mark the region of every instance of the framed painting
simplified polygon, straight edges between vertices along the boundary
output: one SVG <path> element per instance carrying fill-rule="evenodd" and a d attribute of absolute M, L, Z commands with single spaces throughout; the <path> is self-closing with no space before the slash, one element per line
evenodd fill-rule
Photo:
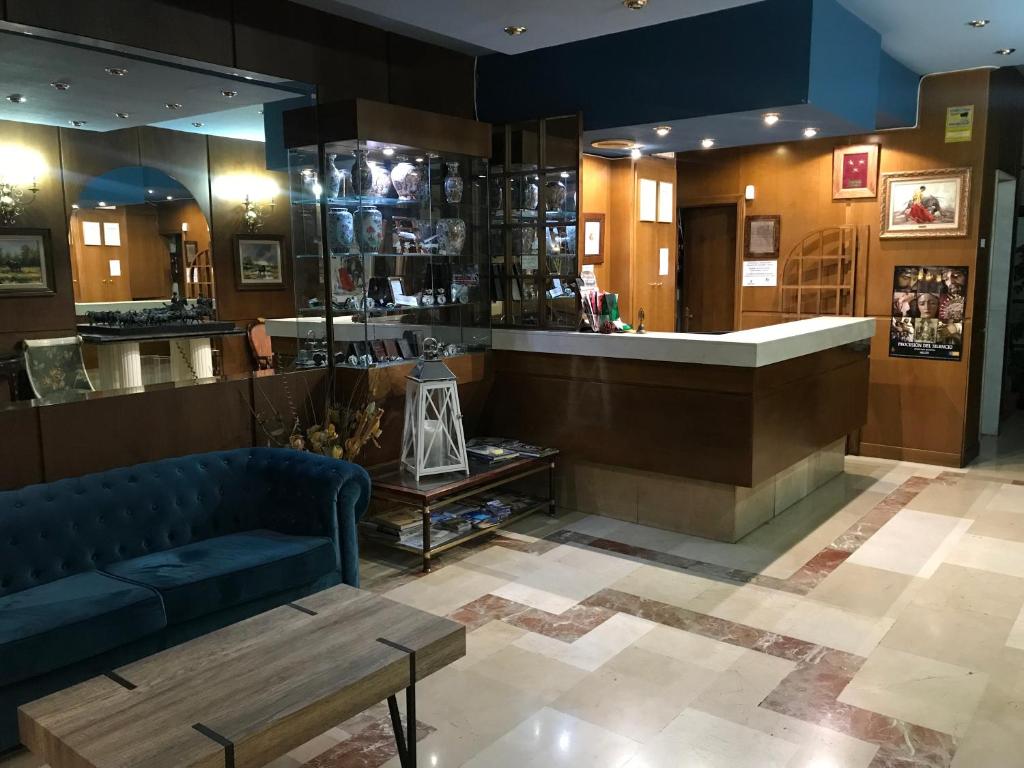
<path fill-rule="evenodd" d="M 932 170 L 883 174 L 880 199 L 881 217 L 880 238 L 911 238 L 966 237 L 968 225 L 968 205 L 970 192 L 971 170 L 966 168 Z"/>
<path fill-rule="evenodd" d="M 745 217 L 744 242 L 744 258 L 749 259 L 779 258 L 781 216 L 777 215 L 753 215 Z"/>
<path fill-rule="evenodd" d="M 284 288 L 284 237 L 277 235 L 234 235 L 234 244 L 237 288 L 241 290 L 271 290 Z"/>
<path fill-rule="evenodd" d="M 20 228 L 0 228 L 0 296 L 53 295 L 55 291 L 50 229 Z"/>
<path fill-rule="evenodd" d="M 878 145 L 856 145 L 854 146 L 836 147 L 833 152 L 833 199 L 859 199 L 876 197 L 878 176 L 879 150 Z"/>
<path fill-rule="evenodd" d="M 605 259 L 604 236 L 605 213 L 583 213 L 583 264 L 603 264 Z"/>

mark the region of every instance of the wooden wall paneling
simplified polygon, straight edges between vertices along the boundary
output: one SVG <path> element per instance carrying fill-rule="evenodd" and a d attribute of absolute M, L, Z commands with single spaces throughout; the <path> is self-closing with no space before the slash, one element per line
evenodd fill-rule
<path fill-rule="evenodd" d="M 210 199 L 211 194 L 208 162 L 207 137 L 203 135 L 146 126 L 139 129 L 139 144 L 140 164 L 164 172 L 182 184 L 191 194 L 205 217 L 209 218 L 211 214 Z"/>
<path fill-rule="evenodd" d="M 252 445 L 251 384 L 247 378 L 183 387 L 159 387 L 133 394 L 94 398 L 40 407 L 39 414 L 47 481 L 165 458 Z"/>
<path fill-rule="evenodd" d="M 99 132 L 70 128 L 60 128 L 62 166 L 65 170 L 65 201 L 68 212 L 73 204 L 77 204 L 84 188 L 93 178 L 118 168 L 139 166 L 140 160 L 139 129 L 130 128 L 106 132 Z"/>
<path fill-rule="evenodd" d="M 158 207 L 145 205 L 125 206 L 126 222 L 126 231 L 122 236 L 127 244 L 128 275 L 131 288 L 131 296 L 132 300 L 153 299 L 168 299 L 171 294 L 171 278 L 170 259 L 165 241 L 160 235 Z"/>
<path fill-rule="evenodd" d="M 606 239 L 606 246 L 611 257 L 607 283 L 602 288 L 619 294 L 620 315 L 626 322 L 636 325 L 636 307 L 633 300 L 634 290 L 632 260 L 635 247 L 635 231 L 634 227 L 636 196 L 635 170 L 629 158 L 611 161 L 610 170 L 611 195 L 609 200 L 611 215 L 605 219 L 609 227 L 609 235 Z"/>
<path fill-rule="evenodd" d="M 38 408 L 23 403 L 0 409 L 0 432 L 3 436 L 2 462 L 0 460 L 0 490 L 9 490 L 31 484 L 43 482 L 43 469 Z"/>
<path fill-rule="evenodd" d="M 7 0 L 7 21 L 39 27 L 227 66 L 232 66 L 231 0 L 176 0 L 172 3 L 158 0 L 80 0 L 70 3 L 65 0 Z"/>
<path fill-rule="evenodd" d="M 254 426 L 254 445 L 271 446 L 286 444 L 296 418 L 303 429 L 323 421 L 328 382 L 327 369 L 315 369 L 306 371 L 283 372 L 261 371 L 252 376 L 252 395 Z"/>
<path fill-rule="evenodd" d="M 54 295 L 0 298 L 0 352 L 11 352 L 22 339 L 65 335 L 74 332 L 75 322 L 72 276 L 68 245 L 67 215 L 65 206 L 59 129 L 51 127 L 0 120 L 0 142 L 23 147 L 27 150 L 38 153 L 47 170 L 38 180 L 40 191 L 19 222 L 19 226 L 49 229 L 52 249 L 51 257 L 54 267 L 55 291 Z"/>
<path fill-rule="evenodd" d="M 603 236 L 604 242 L 604 263 L 592 265 L 598 285 L 602 290 L 611 290 L 611 265 L 614 258 L 626 258 L 621 252 L 616 257 L 611 248 L 612 239 L 611 234 L 612 224 L 611 211 L 611 169 L 612 161 L 607 158 L 583 154 L 581 164 L 581 190 L 579 208 L 580 214 L 599 213 L 605 215 Z M 582 229 L 582 215 L 580 225 Z"/>
<path fill-rule="evenodd" d="M 388 32 L 284 0 L 263 0 L 255 3 L 235 3 L 235 50 L 237 67 L 318 85 L 321 102 L 360 97 L 387 101 L 389 96 L 387 56 Z M 435 83 L 435 87 L 443 87 L 443 83 Z"/>

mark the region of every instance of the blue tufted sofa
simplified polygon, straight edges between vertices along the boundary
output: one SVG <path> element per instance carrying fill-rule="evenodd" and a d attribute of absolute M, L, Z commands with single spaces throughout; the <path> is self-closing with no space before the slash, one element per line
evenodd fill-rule
<path fill-rule="evenodd" d="M 0 752 L 18 745 L 17 706 L 199 635 L 341 582 L 359 586 L 356 524 L 368 505 L 370 484 L 366 472 L 356 465 L 286 449 L 252 448 L 174 458 L 0 493 Z"/>

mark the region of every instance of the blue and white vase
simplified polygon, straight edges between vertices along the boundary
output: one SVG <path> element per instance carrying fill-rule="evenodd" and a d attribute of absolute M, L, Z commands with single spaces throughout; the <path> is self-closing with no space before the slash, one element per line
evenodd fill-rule
<path fill-rule="evenodd" d="M 347 254 L 354 241 L 354 219 L 352 213 L 343 208 L 333 208 L 328 211 L 328 244 L 330 252 L 334 255 Z"/>
<path fill-rule="evenodd" d="M 335 164 L 336 154 L 328 154 L 326 168 L 326 192 L 327 196 L 333 198 L 338 197 L 342 179 L 342 174 Z"/>
<path fill-rule="evenodd" d="M 456 204 L 461 202 L 464 189 L 464 183 L 458 171 L 459 162 L 447 162 L 447 175 L 444 181 L 444 189 L 446 201 L 452 204 Z"/>
<path fill-rule="evenodd" d="M 379 252 L 382 240 L 383 228 L 383 220 L 382 213 L 374 206 L 361 208 L 355 213 L 354 220 L 357 242 L 361 251 L 365 253 L 375 253 Z"/>

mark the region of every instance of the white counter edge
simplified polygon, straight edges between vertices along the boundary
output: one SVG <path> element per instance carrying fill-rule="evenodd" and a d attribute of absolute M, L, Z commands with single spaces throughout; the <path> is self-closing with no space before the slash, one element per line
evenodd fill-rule
<path fill-rule="evenodd" d="M 819 317 L 719 335 L 653 332 L 642 335 L 630 334 L 601 334 L 515 329 L 493 329 L 492 334 L 493 349 L 499 350 L 631 359 L 744 367 L 760 367 L 872 338 L 875 331 L 875 318 Z"/>

